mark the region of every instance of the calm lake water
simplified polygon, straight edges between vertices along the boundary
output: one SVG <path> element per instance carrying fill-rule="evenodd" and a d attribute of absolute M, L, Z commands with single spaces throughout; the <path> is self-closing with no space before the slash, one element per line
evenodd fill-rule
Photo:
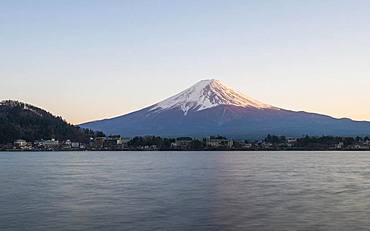
<path fill-rule="evenodd" d="M 2 152 L 0 156 L 0 230 L 188 230 L 370 230 L 370 152 L 68 152 L 8 153 Z"/>

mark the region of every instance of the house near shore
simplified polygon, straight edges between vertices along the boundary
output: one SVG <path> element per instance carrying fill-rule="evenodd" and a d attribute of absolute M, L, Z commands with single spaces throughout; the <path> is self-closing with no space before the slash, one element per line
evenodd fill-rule
<path fill-rule="evenodd" d="M 60 142 L 59 141 L 54 139 L 49 139 L 51 140 L 45 140 L 35 141 L 34 144 L 35 147 L 47 149 L 56 149 L 60 146 Z"/>
<path fill-rule="evenodd" d="M 206 145 L 211 148 L 232 148 L 233 144 L 233 140 L 230 140 L 224 137 L 220 136 L 210 136 L 206 141 Z"/>
<path fill-rule="evenodd" d="M 14 147 L 16 147 L 18 149 L 26 149 L 31 146 L 29 144 L 26 140 L 20 139 L 16 140 L 14 143 Z"/>
<path fill-rule="evenodd" d="M 286 141 L 288 147 L 293 147 L 297 142 L 297 138 L 293 137 L 295 138 L 291 137 L 288 137 Z"/>
<path fill-rule="evenodd" d="M 103 137 L 96 137 L 93 141 L 90 146 L 94 148 L 94 149 L 103 150 L 120 150 L 124 148 L 125 146 L 125 142 L 123 138 L 119 135 L 111 135 L 113 136 Z"/>
<path fill-rule="evenodd" d="M 180 137 L 176 139 L 174 143 L 171 144 L 171 147 L 175 149 L 182 150 L 187 150 L 191 148 L 191 144 L 193 140 L 191 137 Z"/>

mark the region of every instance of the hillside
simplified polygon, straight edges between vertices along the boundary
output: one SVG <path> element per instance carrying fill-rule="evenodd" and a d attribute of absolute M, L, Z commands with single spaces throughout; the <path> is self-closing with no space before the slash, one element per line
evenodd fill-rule
<path fill-rule="evenodd" d="M 64 140 L 68 139 L 81 142 L 90 140 L 88 139 L 95 134 L 92 131 L 87 129 L 82 129 L 66 122 L 60 117 L 55 116 L 44 110 L 31 105 L 16 101 L 7 100 L 0 102 L 0 144 L 10 143 L 17 139 L 24 139 L 28 141 L 31 141 L 43 139 L 49 139 L 54 138 L 60 140 Z"/>

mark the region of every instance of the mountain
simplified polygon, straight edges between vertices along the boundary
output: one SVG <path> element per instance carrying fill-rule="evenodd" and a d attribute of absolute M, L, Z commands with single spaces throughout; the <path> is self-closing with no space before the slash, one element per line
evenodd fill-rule
<path fill-rule="evenodd" d="M 79 125 L 82 127 L 102 131 L 109 134 L 119 134 L 125 136 L 132 136 L 155 135 L 171 137 L 185 136 L 200 137 L 219 134 L 225 136 L 236 138 L 256 138 L 270 134 L 290 136 L 313 135 L 326 135 L 347 136 L 370 135 L 370 122 L 362 122 L 349 119 L 338 119 L 325 115 L 287 110 L 263 103 L 236 91 L 217 80 L 202 80 L 191 87 L 163 101 L 135 112 L 114 118 L 90 122 Z"/>
<path fill-rule="evenodd" d="M 0 101 L 0 144 L 10 143 L 18 139 L 24 139 L 28 141 L 33 141 L 43 139 L 49 139 L 54 138 L 60 140 L 65 140 L 69 139 L 75 141 L 85 142 L 89 140 L 90 136 L 94 136 L 94 132 L 84 129 L 80 129 L 79 127 L 66 123 L 61 117 L 57 117 L 44 110 L 31 105 L 16 101 L 7 100 L 7 101 Z"/>

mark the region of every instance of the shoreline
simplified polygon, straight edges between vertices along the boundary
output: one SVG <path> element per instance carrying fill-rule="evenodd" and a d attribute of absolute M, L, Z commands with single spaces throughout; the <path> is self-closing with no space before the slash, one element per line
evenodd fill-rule
<path fill-rule="evenodd" d="M 0 150 L 0 153 L 9 152 L 26 152 L 24 153 L 31 152 L 325 152 L 370 152 L 370 150 L 359 150 L 355 149 L 351 150 L 316 150 L 318 149 L 311 150 L 292 149 L 288 150 Z"/>

